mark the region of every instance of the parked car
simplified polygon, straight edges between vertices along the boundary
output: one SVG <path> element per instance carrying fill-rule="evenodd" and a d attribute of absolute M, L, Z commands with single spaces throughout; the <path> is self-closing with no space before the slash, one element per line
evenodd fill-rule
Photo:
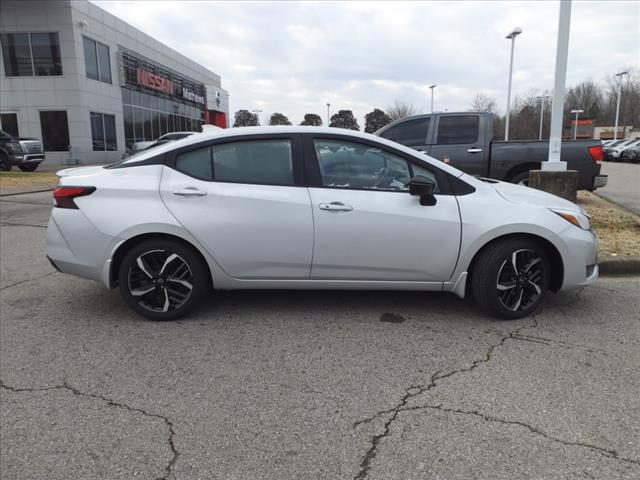
<path fill-rule="evenodd" d="M 621 156 L 625 149 L 632 147 L 640 143 L 640 141 L 636 140 L 623 140 L 618 142 L 604 148 L 603 153 L 607 161 L 621 161 Z"/>
<path fill-rule="evenodd" d="M 512 319 L 528 315 L 539 306 L 548 290 L 557 291 L 590 285 L 597 279 L 596 239 L 590 229 L 589 218 L 576 204 L 541 191 L 493 180 L 481 180 L 403 145 L 368 134 L 335 128 L 279 126 L 219 130 L 168 143 L 112 166 L 72 168 L 59 172 L 60 185 L 53 193 L 55 203 L 47 231 L 47 255 L 58 270 L 98 281 L 111 288 L 118 286 L 126 303 L 139 314 L 158 321 L 181 317 L 213 289 L 348 289 L 448 291 L 462 297 L 471 294 L 482 308 L 499 318 Z"/>
<path fill-rule="evenodd" d="M 529 171 L 540 168 L 541 162 L 547 160 L 549 141 L 493 141 L 493 115 L 485 112 L 465 112 L 463 113 L 440 113 L 414 116 L 396 121 L 375 132 L 376 135 L 398 142 L 441 160 L 471 175 L 528 185 Z M 606 185 L 608 177 L 601 174 L 602 146 L 598 140 L 574 140 L 562 142 L 561 156 L 569 169 L 578 170 L 578 189 L 593 190 Z"/>
<path fill-rule="evenodd" d="M 198 132 L 171 132 L 161 136 L 157 139 L 153 141 L 147 141 L 137 142 L 133 144 L 131 148 L 126 151 L 122 156 L 122 159 L 125 159 L 140 152 L 168 142 L 178 140 L 192 135 Z"/>
<path fill-rule="evenodd" d="M 621 155 L 621 159 L 625 162 L 636 163 L 640 163 L 640 145 L 636 145 L 628 148 L 623 151 Z"/>
<path fill-rule="evenodd" d="M 13 165 L 17 166 L 21 170 L 27 172 L 33 172 L 45 159 L 45 154 L 43 150 L 42 144 L 38 139 L 34 138 L 16 137 L 6 132 L 0 130 L 0 170 L 5 171 L 10 171 Z"/>

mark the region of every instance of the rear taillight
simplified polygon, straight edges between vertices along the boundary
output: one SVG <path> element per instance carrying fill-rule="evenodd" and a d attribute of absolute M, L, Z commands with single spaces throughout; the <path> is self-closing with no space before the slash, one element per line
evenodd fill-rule
<path fill-rule="evenodd" d="M 603 150 L 601 145 L 596 145 L 598 146 L 594 146 L 588 147 L 588 150 L 589 154 L 594 162 L 598 163 L 602 162 L 603 158 Z"/>
<path fill-rule="evenodd" d="M 55 207 L 73 209 L 78 209 L 77 205 L 73 202 L 75 198 L 89 195 L 95 191 L 96 187 L 80 187 L 64 186 L 56 188 L 53 192 L 54 202 Z"/>

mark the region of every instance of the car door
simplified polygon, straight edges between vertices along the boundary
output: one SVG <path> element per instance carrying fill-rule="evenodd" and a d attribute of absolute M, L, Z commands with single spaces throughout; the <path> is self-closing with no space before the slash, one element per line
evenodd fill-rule
<path fill-rule="evenodd" d="M 380 137 L 390 140 L 415 149 L 427 153 L 430 147 L 432 134 L 431 128 L 432 124 L 432 116 L 420 116 L 403 120 L 399 122 L 390 125 L 382 130 L 378 133 Z"/>
<path fill-rule="evenodd" d="M 447 193 L 447 182 L 444 174 L 408 161 L 404 154 L 367 140 L 336 136 L 305 136 L 305 148 L 310 186 L 309 190 L 314 218 L 314 246 L 311 279 L 328 279 L 386 281 L 445 281 L 450 278 L 458 258 L 461 230 L 460 217 L 456 197 Z M 436 206 L 421 206 L 418 198 L 409 194 L 407 185 L 411 176 L 418 174 L 430 177 L 436 184 Z"/>
<path fill-rule="evenodd" d="M 234 137 L 184 148 L 174 153 L 163 173 L 160 189 L 163 202 L 181 224 L 199 241 L 226 273 L 235 278 L 250 279 L 287 279 L 308 278 L 310 273 L 313 237 L 313 221 L 308 191 L 301 181 L 302 175 L 300 137 L 296 135 L 272 136 L 263 135 L 244 138 Z"/>
<path fill-rule="evenodd" d="M 430 156 L 441 160 L 471 175 L 484 176 L 487 171 L 486 164 L 488 145 L 485 145 L 485 137 L 480 133 L 485 131 L 484 121 L 486 117 L 475 114 L 448 114 L 438 115 L 435 128 L 434 143 L 429 150 Z"/>

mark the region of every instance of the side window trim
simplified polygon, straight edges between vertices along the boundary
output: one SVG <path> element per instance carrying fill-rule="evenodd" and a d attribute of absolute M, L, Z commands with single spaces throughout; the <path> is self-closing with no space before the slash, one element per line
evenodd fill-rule
<path fill-rule="evenodd" d="M 268 135 L 251 135 L 233 136 L 215 139 L 207 140 L 171 151 L 166 154 L 164 165 L 174 170 L 198 180 L 214 183 L 226 183 L 256 185 L 296 187 L 306 187 L 305 175 L 304 171 L 301 134 L 270 134 Z M 214 162 L 213 157 L 213 146 L 231 143 L 257 141 L 263 140 L 288 140 L 291 144 L 293 175 L 293 184 L 281 184 L 254 182 L 241 182 L 221 180 L 215 178 Z M 213 178 L 209 179 L 200 178 L 189 174 L 176 168 L 176 159 L 178 155 L 188 152 L 201 149 L 206 147 L 209 148 L 209 153 Z"/>

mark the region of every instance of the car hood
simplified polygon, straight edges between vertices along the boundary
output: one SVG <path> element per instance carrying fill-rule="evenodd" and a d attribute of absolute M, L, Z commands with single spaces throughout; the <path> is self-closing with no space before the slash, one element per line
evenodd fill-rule
<path fill-rule="evenodd" d="M 55 173 L 59 178 L 71 176 L 84 175 L 90 175 L 98 173 L 103 170 L 103 166 L 86 166 L 82 167 L 76 167 L 64 169 Z"/>
<path fill-rule="evenodd" d="M 490 183 L 497 193 L 507 200 L 513 203 L 522 203 L 533 204 L 548 208 L 556 208 L 579 212 L 583 211 L 579 206 L 574 203 L 552 194 L 529 187 L 503 182 Z"/>

